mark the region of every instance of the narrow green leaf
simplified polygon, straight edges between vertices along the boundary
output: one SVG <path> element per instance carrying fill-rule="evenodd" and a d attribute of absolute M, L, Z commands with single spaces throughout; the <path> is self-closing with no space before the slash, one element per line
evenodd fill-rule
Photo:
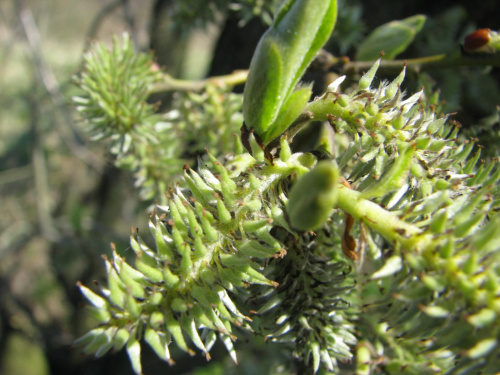
<path fill-rule="evenodd" d="M 426 20 L 426 16 L 422 15 L 417 15 L 401 20 L 393 21 L 378 27 L 362 42 L 357 51 L 356 60 L 363 61 L 376 60 L 379 56 L 381 51 L 384 51 L 383 59 L 390 60 L 394 59 L 397 55 L 405 51 L 409 45 L 413 42 L 415 36 L 422 28 Z"/>

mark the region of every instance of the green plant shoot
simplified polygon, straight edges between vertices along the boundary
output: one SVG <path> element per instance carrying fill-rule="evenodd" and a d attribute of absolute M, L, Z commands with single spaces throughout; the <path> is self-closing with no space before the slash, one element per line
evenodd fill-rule
<path fill-rule="evenodd" d="M 245 87 L 243 111 L 245 124 L 248 130 L 253 129 L 261 141 L 265 145 L 285 131 L 300 114 L 310 98 L 311 92 L 309 86 L 295 89 L 299 80 L 319 50 L 329 38 L 335 23 L 337 12 L 337 1 L 333 0 L 315 2 L 313 7 L 309 0 L 288 0 L 281 6 L 272 25 L 261 38 L 251 62 L 249 76 Z"/>
<path fill-rule="evenodd" d="M 338 191 L 337 187 L 339 176 L 337 164 L 330 161 L 321 161 L 310 171 L 303 175 L 291 189 L 287 206 L 288 217 L 291 225 L 294 229 L 306 231 L 318 229 L 327 221 L 331 214 L 337 199 Z"/>

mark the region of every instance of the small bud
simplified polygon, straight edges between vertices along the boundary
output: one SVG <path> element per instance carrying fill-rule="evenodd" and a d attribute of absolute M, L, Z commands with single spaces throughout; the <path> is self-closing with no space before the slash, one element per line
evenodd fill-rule
<path fill-rule="evenodd" d="M 127 343 L 130 338 L 130 333 L 127 329 L 123 328 L 119 328 L 116 333 L 113 339 L 114 343 L 113 350 L 117 351 L 121 350 Z"/>
<path fill-rule="evenodd" d="M 182 350 L 191 354 L 194 352 L 190 349 L 188 347 L 182 333 L 182 329 L 179 323 L 170 311 L 167 311 L 165 316 L 166 320 L 166 325 L 167 329 L 171 334 L 178 347 Z"/>
<path fill-rule="evenodd" d="M 468 52 L 482 52 L 487 51 L 487 47 L 491 39 L 491 30 L 487 28 L 482 28 L 484 29 L 479 29 L 469 34 L 465 37 L 464 44 L 464 49 Z"/>
<path fill-rule="evenodd" d="M 147 327 L 144 334 L 144 339 L 150 346 L 158 356 L 160 358 L 163 360 L 167 360 L 166 350 L 167 346 L 163 341 L 158 333 L 152 327 Z"/>
<path fill-rule="evenodd" d="M 284 162 L 288 161 L 291 155 L 291 150 L 286 136 L 282 136 L 280 139 L 280 147 L 281 145 L 280 154 L 280 159 Z"/>
<path fill-rule="evenodd" d="M 226 207 L 224 203 L 218 195 L 216 196 L 217 200 L 217 208 L 219 219 L 222 223 L 226 224 L 230 223 L 232 219 L 231 214 L 227 208 Z"/>
<path fill-rule="evenodd" d="M 338 169 L 335 163 L 328 161 L 321 161 L 314 168 L 302 176 L 292 187 L 287 204 L 287 211 L 290 225 L 297 230 L 304 231 L 315 230 L 322 226 L 330 216 L 337 200 L 337 185 L 339 178 L 339 174 Z"/>
<path fill-rule="evenodd" d="M 365 74 L 360 78 L 358 86 L 358 90 L 367 90 L 370 86 L 374 78 L 380 64 L 381 59 L 379 58 Z"/>

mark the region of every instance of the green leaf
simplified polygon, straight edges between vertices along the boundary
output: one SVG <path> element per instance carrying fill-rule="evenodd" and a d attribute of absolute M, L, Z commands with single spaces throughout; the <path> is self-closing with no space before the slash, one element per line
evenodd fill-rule
<path fill-rule="evenodd" d="M 262 37 L 253 56 L 244 93 L 243 113 L 246 126 L 248 130 L 253 129 L 263 143 L 267 144 L 284 131 L 298 116 L 303 107 L 299 108 L 298 103 L 302 104 L 305 96 L 305 91 L 299 90 L 300 94 L 293 94 L 295 88 L 306 69 L 320 49 L 328 39 L 334 27 L 337 11 L 337 2 L 334 0 L 311 2 L 307 0 L 289 0 L 283 4 L 276 16 L 275 21 Z"/>
<path fill-rule="evenodd" d="M 422 28 L 426 20 L 426 16 L 422 15 L 416 15 L 405 19 L 389 22 L 377 28 L 362 42 L 357 51 L 356 60 L 363 61 L 376 60 L 379 56 L 381 51 L 384 51 L 383 59 L 392 60 L 399 54 L 406 50 L 408 46 L 412 43 L 416 35 Z"/>
<path fill-rule="evenodd" d="M 273 126 L 268 129 L 263 138 L 272 140 L 282 134 L 293 122 L 302 112 L 309 99 L 311 95 L 311 87 L 306 87 L 298 90 L 292 93 L 288 98 L 284 105 L 279 117 L 273 125 Z"/>

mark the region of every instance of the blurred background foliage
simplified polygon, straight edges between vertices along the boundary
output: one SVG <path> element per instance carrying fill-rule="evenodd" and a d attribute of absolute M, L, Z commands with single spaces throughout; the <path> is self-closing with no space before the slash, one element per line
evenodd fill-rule
<path fill-rule="evenodd" d="M 76 114 L 69 98 L 78 93 L 71 77 L 80 70 L 83 53 L 94 39 L 110 44 L 113 35 L 127 31 L 139 50 L 153 50 L 157 63 L 175 78 L 196 79 L 247 68 L 260 35 L 264 32 L 279 1 L 253 0 L 3 0 L 0 6 L 0 213 L 0 374 L 12 375 L 81 374 L 130 374 L 131 370 L 125 354 L 121 352 L 97 360 L 83 356 L 70 344 L 90 327 L 76 283 L 79 279 L 87 286 L 105 275 L 100 255 L 107 253 L 111 240 L 122 250 L 128 247 L 128 227 L 146 228 L 148 201 L 140 200 L 131 175 L 117 169 L 105 145 L 89 142 L 83 122 Z M 428 15 L 427 21 L 409 48 L 397 58 L 407 59 L 448 52 L 463 43 L 464 36 L 478 28 L 500 29 L 500 9 L 496 0 L 485 0 L 481 2 L 436 0 L 363 0 L 353 1 L 341 0 L 337 26 L 326 49 L 334 55 L 355 58 L 357 47 L 372 30 L 384 23 L 418 14 Z M 416 91 L 422 86 L 431 91 L 440 88 L 443 112 L 457 112 L 456 119 L 463 123 L 470 135 L 481 137 L 484 145 L 499 143 L 498 107 L 500 100 L 500 69 L 457 68 L 432 71 L 413 76 L 405 83 L 407 91 Z M 251 338 L 238 344 L 240 363 L 236 369 L 222 348 L 213 348 L 211 363 L 200 357 L 188 358 L 177 352 L 178 364 L 170 370 L 151 353 L 146 353 L 143 361 L 146 374 L 170 372 L 202 375 L 231 374 L 280 373 L 281 354 L 271 345 Z M 154 95 L 152 102 L 162 101 L 161 109 L 167 111 L 172 103 L 195 94 L 167 93 Z M 132 251 L 125 250 L 122 255 L 131 256 Z"/>

